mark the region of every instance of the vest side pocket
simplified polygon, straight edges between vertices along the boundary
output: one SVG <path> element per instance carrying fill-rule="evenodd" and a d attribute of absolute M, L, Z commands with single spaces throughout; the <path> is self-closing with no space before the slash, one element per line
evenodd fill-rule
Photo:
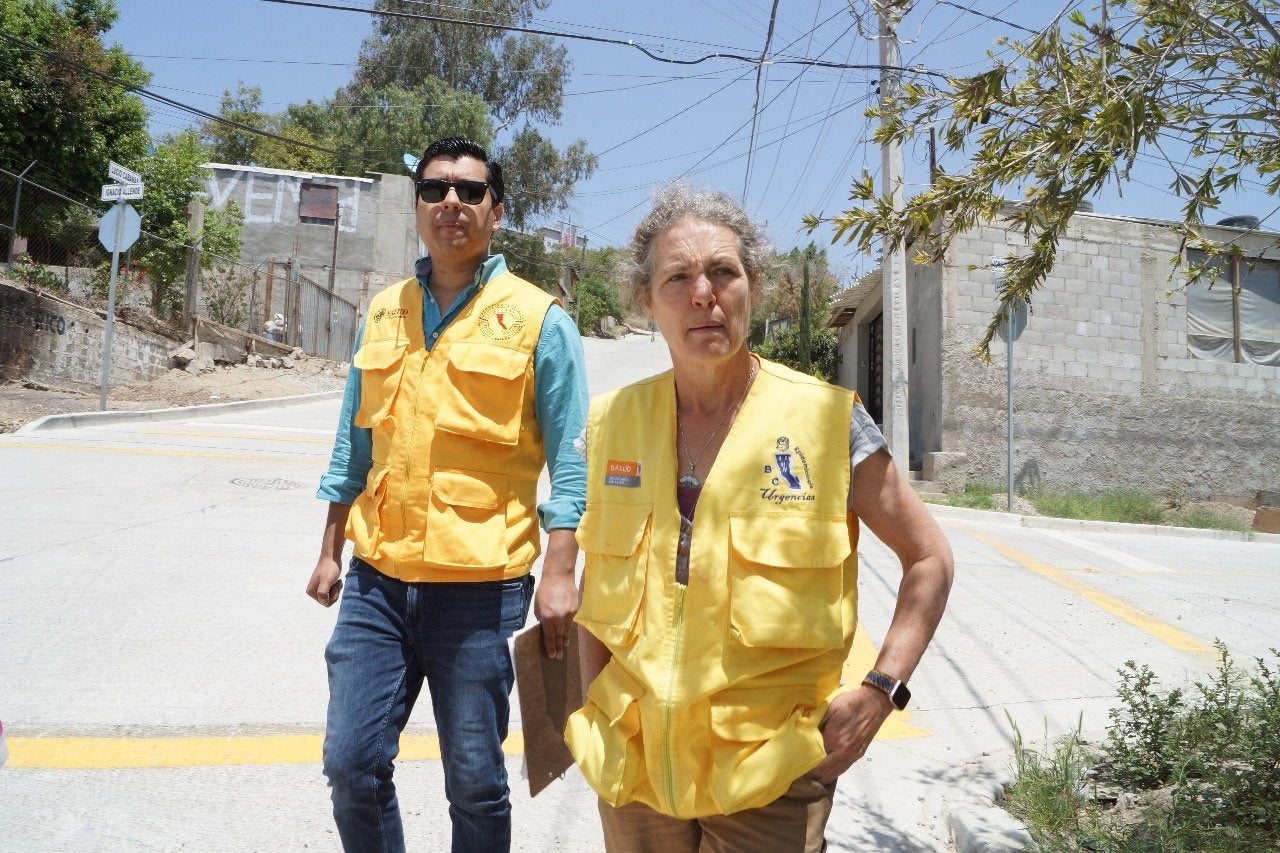
<path fill-rule="evenodd" d="M 388 415 L 397 396 L 404 367 L 404 357 L 408 348 L 407 342 L 402 340 L 378 340 L 365 342 L 353 356 L 352 365 L 361 370 L 361 404 L 354 417 L 356 425 L 363 428 L 371 428 Z"/>
<path fill-rule="evenodd" d="M 582 600 L 576 619 L 606 644 L 627 645 L 634 642 L 641 616 L 649 558 L 652 506 L 648 504 L 588 503 L 575 537 L 585 553 Z"/>
<path fill-rule="evenodd" d="M 377 559 L 387 526 L 381 517 L 381 510 L 385 502 L 388 485 L 386 481 L 390 470 L 387 466 L 374 463 L 367 477 L 366 486 L 353 503 L 349 512 L 346 525 L 346 535 L 355 545 L 356 555 L 369 559 Z"/>
<path fill-rule="evenodd" d="M 843 564 L 851 552 L 845 518 L 795 513 L 734 513 L 729 520 L 730 635 L 747 647 L 830 649 L 843 647 L 842 606 Z"/>
<path fill-rule="evenodd" d="M 526 390 L 526 375 L 532 355 L 528 352 L 480 342 L 458 341 L 451 346 L 448 355 L 448 381 L 445 385 L 448 401 L 440 406 L 436 423 L 437 429 L 465 436 L 506 445 L 515 445 L 519 440 L 522 407 Z"/>
<path fill-rule="evenodd" d="M 424 534 L 423 555 L 425 562 L 446 568 L 466 569 L 493 569 L 505 567 L 508 561 L 505 508 L 508 492 L 508 477 L 490 472 L 437 469 L 433 473 Z"/>
<path fill-rule="evenodd" d="M 819 763 L 825 755 L 812 684 L 726 690 L 710 698 L 710 725 L 712 735 L 710 784 L 712 797 L 723 812 L 729 813 L 765 805 L 780 796 L 796 779 Z"/>
<path fill-rule="evenodd" d="M 635 799 L 638 786 L 648 787 L 643 771 L 645 766 L 641 733 L 640 698 L 646 691 L 642 683 L 628 672 L 616 661 L 610 661 L 588 688 L 584 707 L 570 716 L 566 728 L 566 740 L 585 777 L 599 796 L 614 807 Z"/>

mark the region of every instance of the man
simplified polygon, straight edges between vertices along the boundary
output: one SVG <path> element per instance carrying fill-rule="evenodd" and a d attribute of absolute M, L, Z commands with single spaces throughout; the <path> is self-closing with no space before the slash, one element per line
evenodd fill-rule
<path fill-rule="evenodd" d="M 503 171 L 475 142 L 452 137 L 430 144 L 416 167 L 415 228 L 429 254 L 417 263 L 417 275 L 374 296 L 352 363 L 331 460 L 317 496 L 330 502 L 321 552 L 306 593 L 327 607 L 342 597 L 336 625 L 326 651 L 330 690 L 324 757 L 338 829 L 346 850 L 404 850 L 403 831 L 392 776 L 399 739 L 425 679 L 440 741 L 454 851 L 501 851 L 510 849 L 510 805 L 503 753 L 513 675 L 507 640 L 525 622 L 531 597 L 547 655 L 562 657 L 577 605 L 574 534 L 585 502 L 585 464 L 572 443 L 584 429 L 587 395 L 580 338 L 572 321 L 552 297 L 507 271 L 503 256 L 489 254 L 489 243 L 503 216 Z M 549 535 L 537 594 L 529 571 L 539 549 L 538 521 Z M 536 505 L 537 482 L 544 463 L 550 468 L 551 500 Z M 344 593 L 340 577 L 344 535 L 355 544 Z"/>

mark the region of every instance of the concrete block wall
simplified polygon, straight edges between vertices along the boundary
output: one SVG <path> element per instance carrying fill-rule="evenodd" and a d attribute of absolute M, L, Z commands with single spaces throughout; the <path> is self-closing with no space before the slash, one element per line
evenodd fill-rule
<path fill-rule="evenodd" d="M 1245 495 L 1280 483 L 1280 369 L 1204 361 L 1191 357 L 1186 340 L 1186 300 L 1178 279 L 1170 280 L 1171 260 L 1178 250 L 1179 237 L 1165 224 L 1081 213 L 1060 245 L 1058 262 L 1043 287 L 1035 293 L 1027 329 L 1014 346 L 1015 472 L 1019 487 L 1094 490 L 1131 487 L 1157 492 L 1178 489 L 1192 496 Z M 990 257 L 1021 248 L 1021 236 L 989 224 L 957 241 L 945 265 L 941 289 L 952 294 L 951 316 L 943 318 L 942 446 L 927 449 L 967 453 L 970 480 L 1002 481 L 1005 475 L 1005 346 L 998 341 L 992 346 L 993 363 L 985 366 L 970 355 L 996 308 Z M 1255 237 L 1253 250 L 1260 253 L 1268 239 Z"/>
<path fill-rule="evenodd" d="M 6 381 L 32 381 L 52 388 L 93 392 L 99 390 L 102 366 L 101 354 L 105 320 L 94 311 L 48 295 L 35 293 L 10 282 L 0 281 L 0 368 Z M 110 384 L 117 385 L 156 378 L 170 368 L 168 353 L 176 347 L 176 341 L 133 326 L 117 317 L 113 331 Z"/>

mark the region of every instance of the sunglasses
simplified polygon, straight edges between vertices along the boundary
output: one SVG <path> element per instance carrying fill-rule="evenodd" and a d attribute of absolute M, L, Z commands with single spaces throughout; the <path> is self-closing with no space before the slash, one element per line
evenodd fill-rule
<path fill-rule="evenodd" d="M 438 203 L 444 200 L 450 189 L 454 189 L 459 200 L 467 205 L 477 205 L 482 203 L 490 187 L 487 182 L 470 180 L 450 181 L 439 179 L 423 179 L 416 183 L 417 195 L 423 202 L 432 203 Z"/>

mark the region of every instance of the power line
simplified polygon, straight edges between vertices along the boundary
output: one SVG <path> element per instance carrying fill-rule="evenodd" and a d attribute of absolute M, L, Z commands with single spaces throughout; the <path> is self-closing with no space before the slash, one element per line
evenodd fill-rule
<path fill-rule="evenodd" d="M 1027 33 L 1034 35 L 1038 34 L 1038 31 L 993 15 L 986 14 L 970 7 L 950 0 L 934 0 L 935 4 L 948 6 L 969 14 L 986 19 L 993 22 L 1002 24 Z"/>
<path fill-rule="evenodd" d="M 47 49 L 0 32 L 0 37 L 22 49 L 37 52 L 53 60 L 140 96 L 184 111 L 209 120 L 253 134 L 336 156 L 338 152 L 304 141 L 290 138 L 234 121 L 164 96 L 93 68 L 60 52 Z"/>
<path fill-rule="evenodd" d="M 402 12 L 380 11 L 367 8 L 320 3 L 309 0 L 259 0 L 263 2 L 302 7 L 354 12 L 363 14 L 449 24 L 460 26 L 545 36 L 560 39 L 629 47 L 639 51 L 654 61 L 680 65 L 695 65 L 713 59 L 722 59 L 742 62 L 753 65 L 760 65 L 761 59 L 735 53 L 717 52 L 690 59 L 678 59 L 662 56 L 629 39 L 625 40 L 535 28 L 500 24 Z M 852 70 L 887 70 L 881 65 L 853 65 L 781 56 L 769 58 L 768 62 L 777 65 L 797 65 Z M 897 67 L 888 70 L 947 79 L 945 74 L 922 68 Z"/>

